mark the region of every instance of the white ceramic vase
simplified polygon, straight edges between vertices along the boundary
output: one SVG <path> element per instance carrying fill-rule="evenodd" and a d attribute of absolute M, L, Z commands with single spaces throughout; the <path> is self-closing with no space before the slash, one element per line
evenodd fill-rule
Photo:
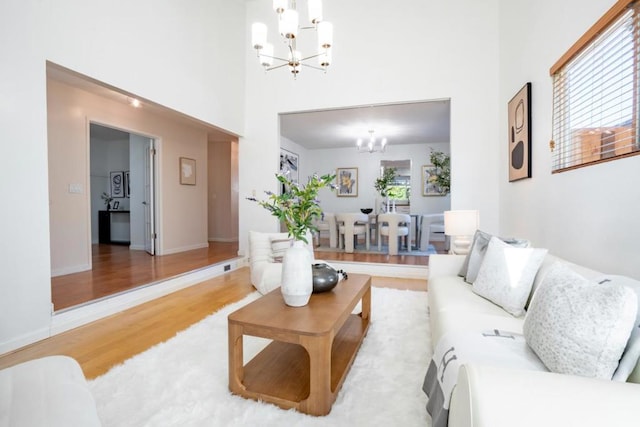
<path fill-rule="evenodd" d="M 312 267 L 312 259 L 310 251 L 306 248 L 304 241 L 294 241 L 293 246 L 286 250 L 283 259 L 281 285 L 281 290 L 285 303 L 290 306 L 299 307 L 306 305 L 309 300 L 313 290 Z"/>

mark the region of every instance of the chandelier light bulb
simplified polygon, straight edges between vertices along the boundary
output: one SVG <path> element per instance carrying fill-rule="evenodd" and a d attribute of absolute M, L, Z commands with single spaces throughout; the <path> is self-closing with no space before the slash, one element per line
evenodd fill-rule
<path fill-rule="evenodd" d="M 316 24 L 322 21 L 322 0 L 308 0 L 308 15 L 310 23 Z"/>
<path fill-rule="evenodd" d="M 267 26 L 263 23 L 258 22 L 252 24 L 252 44 L 254 48 L 258 50 L 262 49 L 265 45 L 267 41 Z"/>
<path fill-rule="evenodd" d="M 297 11 L 292 9 L 288 9 L 281 13 L 281 18 L 279 24 L 279 29 L 281 35 L 288 39 L 293 39 L 297 36 L 298 26 L 299 19 Z"/>
<path fill-rule="evenodd" d="M 363 142 L 361 138 L 358 138 L 356 143 L 358 148 L 361 148 L 362 144 L 362 142 Z"/>

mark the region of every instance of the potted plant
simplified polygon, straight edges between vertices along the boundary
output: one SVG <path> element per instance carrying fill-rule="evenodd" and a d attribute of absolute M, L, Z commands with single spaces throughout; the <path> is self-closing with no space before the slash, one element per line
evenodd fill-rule
<path fill-rule="evenodd" d="M 435 174 L 431 178 L 433 183 L 437 185 L 442 195 L 447 195 L 450 191 L 450 156 L 442 152 L 431 149 L 430 160 L 435 168 Z"/>
<path fill-rule="evenodd" d="M 308 242 L 312 231 L 317 231 L 313 221 L 323 215 L 317 197 L 319 190 L 325 187 L 335 188 L 335 174 L 328 174 L 321 176 L 315 174 L 310 177 L 306 185 L 302 185 L 292 181 L 286 174 L 276 174 L 277 179 L 285 190 L 281 195 L 266 190 L 267 199 L 260 201 L 252 197 L 248 199 L 256 202 L 285 224 L 289 236 L 294 239 L 293 245 L 287 249 L 283 258 L 282 267 L 281 290 L 286 304 L 292 306 L 303 306 L 307 304 L 313 290 L 311 253 L 305 246 Z"/>
<path fill-rule="evenodd" d="M 390 185 L 395 181 L 396 175 L 396 168 L 385 168 L 382 176 L 377 178 L 376 179 L 374 184 L 375 190 L 382 196 L 380 197 L 386 198 L 386 204 L 388 210 L 389 202 L 389 196 L 392 196 Z"/>
<path fill-rule="evenodd" d="M 101 196 L 101 197 L 106 205 L 106 210 L 109 211 L 111 207 L 111 202 L 113 199 L 114 198 L 105 192 L 103 192 Z"/>

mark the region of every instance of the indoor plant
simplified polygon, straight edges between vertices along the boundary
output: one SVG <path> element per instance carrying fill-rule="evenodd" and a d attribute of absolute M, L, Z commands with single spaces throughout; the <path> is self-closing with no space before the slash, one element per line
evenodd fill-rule
<path fill-rule="evenodd" d="M 442 152 L 431 149 L 430 160 L 435 168 L 435 173 L 430 179 L 439 187 L 441 195 L 447 195 L 450 191 L 450 156 Z"/>
<path fill-rule="evenodd" d="M 376 191 L 382 196 L 380 197 L 386 198 L 386 204 L 388 210 L 389 208 L 389 198 L 392 189 L 390 187 L 394 181 L 396 177 L 396 168 L 385 168 L 383 173 L 381 177 L 376 178 L 374 185 Z"/>
<path fill-rule="evenodd" d="M 278 173 L 276 177 L 284 190 L 281 194 L 276 194 L 267 190 L 267 199 L 260 201 L 254 198 L 248 199 L 257 202 L 285 224 L 289 236 L 294 239 L 293 245 L 285 251 L 282 263 L 281 290 L 285 303 L 291 306 L 303 306 L 307 304 L 313 290 L 312 269 L 312 254 L 304 245 L 309 243 L 311 232 L 317 230 L 313 222 L 316 218 L 320 217 L 322 213 L 317 196 L 320 189 L 326 187 L 335 188 L 335 174 L 328 174 L 321 176 L 315 174 L 310 177 L 305 186 L 291 180 L 287 175 Z"/>

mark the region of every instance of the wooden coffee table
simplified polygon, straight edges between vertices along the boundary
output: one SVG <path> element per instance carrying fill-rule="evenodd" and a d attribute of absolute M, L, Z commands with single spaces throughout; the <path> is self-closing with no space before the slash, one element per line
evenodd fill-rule
<path fill-rule="evenodd" d="M 371 277 L 366 275 L 350 274 L 347 280 L 341 281 L 332 291 L 312 295 L 308 305 L 301 307 L 290 307 L 285 304 L 279 288 L 238 310 L 228 315 L 229 365 L 229 387 L 232 393 L 248 398 L 270 402 L 286 409 L 293 408 L 301 412 L 318 416 L 328 414 L 352 363 L 369 326 L 371 309 Z M 271 339 L 271 343 L 243 367 L 243 334 Z M 362 308 L 359 314 L 351 314 L 360 300 Z"/>

